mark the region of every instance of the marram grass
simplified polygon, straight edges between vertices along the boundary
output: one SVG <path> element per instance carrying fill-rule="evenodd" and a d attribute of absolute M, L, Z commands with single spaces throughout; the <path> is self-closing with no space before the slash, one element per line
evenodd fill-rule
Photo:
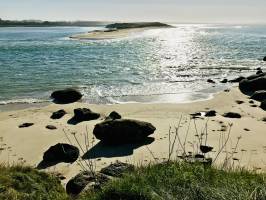
<path fill-rule="evenodd" d="M 153 164 L 146 166 L 139 167 L 134 171 L 124 175 L 121 179 L 117 179 L 110 182 L 104 186 L 101 191 L 88 191 L 81 194 L 76 200 L 170 200 L 174 199 L 183 200 L 266 200 L 266 185 L 265 174 L 260 174 L 241 169 L 227 171 L 200 164 L 190 164 L 182 162 L 170 162 L 161 164 Z M 15 166 L 8 167 L 0 166 L 0 200 L 14 200 L 63 200 L 70 199 L 63 188 L 58 179 L 46 173 L 38 171 L 29 167 Z"/>

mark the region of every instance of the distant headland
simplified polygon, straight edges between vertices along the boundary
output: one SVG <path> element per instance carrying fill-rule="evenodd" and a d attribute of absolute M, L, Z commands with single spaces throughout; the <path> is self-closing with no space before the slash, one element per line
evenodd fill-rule
<path fill-rule="evenodd" d="M 159 22 L 142 22 L 138 23 L 117 23 L 106 25 L 106 28 L 111 29 L 124 29 L 135 28 L 139 28 L 156 27 L 171 27 L 170 25 Z"/>
<path fill-rule="evenodd" d="M 173 26 L 159 22 L 141 22 L 137 23 L 117 23 L 109 24 L 105 26 L 106 30 L 99 30 L 91 31 L 87 33 L 70 36 L 70 38 L 75 39 L 80 39 L 95 40 L 110 39 L 114 39 L 123 37 L 127 37 L 129 35 L 133 33 L 140 32 L 148 29 L 159 28 L 169 28 L 173 27 Z"/>

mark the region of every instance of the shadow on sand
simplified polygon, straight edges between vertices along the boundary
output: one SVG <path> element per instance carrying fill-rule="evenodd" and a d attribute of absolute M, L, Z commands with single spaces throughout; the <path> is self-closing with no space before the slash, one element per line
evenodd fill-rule
<path fill-rule="evenodd" d="M 156 139 L 149 137 L 146 140 L 140 143 L 133 144 L 113 145 L 108 145 L 101 142 L 98 143 L 88 151 L 82 156 L 82 159 L 93 159 L 102 157 L 107 158 L 118 157 L 122 157 L 132 155 L 134 150 L 142 146 L 150 144 Z"/>
<path fill-rule="evenodd" d="M 58 162 L 48 162 L 43 160 L 37 165 L 36 169 L 45 169 L 49 167 L 53 166 L 59 163 L 62 163 L 60 161 Z"/>

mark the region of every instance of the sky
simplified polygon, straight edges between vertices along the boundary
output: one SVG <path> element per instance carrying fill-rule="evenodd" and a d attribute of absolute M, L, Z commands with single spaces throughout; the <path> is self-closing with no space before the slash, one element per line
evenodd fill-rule
<path fill-rule="evenodd" d="M 130 0 L 48 0 L 0 0 L 0 18 L 13 20 L 30 19 L 49 20 L 53 21 L 58 20 L 74 21 L 76 20 L 99 21 L 154 21 L 169 22 L 192 23 L 266 23 L 266 0 Z"/>

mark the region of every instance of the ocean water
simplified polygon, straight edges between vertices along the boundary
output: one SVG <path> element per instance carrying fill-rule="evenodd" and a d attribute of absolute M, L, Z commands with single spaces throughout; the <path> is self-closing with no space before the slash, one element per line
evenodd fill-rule
<path fill-rule="evenodd" d="M 110 40 L 72 40 L 68 37 L 72 35 L 102 28 L 90 27 L 86 28 L 82 27 L 18 27 L 0 28 L 0 104 L 41 102 L 50 101 L 49 97 L 51 92 L 55 90 L 70 87 L 78 88 L 84 95 L 83 101 L 91 103 L 115 103 L 138 102 L 185 102 L 209 98 L 213 94 L 226 88 L 230 85 L 218 83 L 223 78 L 231 78 L 252 73 L 257 67 L 266 68 L 266 63 L 261 60 L 266 54 L 266 26 L 244 25 L 240 26 L 232 25 L 197 24 L 179 25 L 175 28 L 165 29 L 155 29 L 133 34 L 125 38 Z M 217 84 L 210 84 L 205 81 L 210 78 L 215 80 Z"/>

